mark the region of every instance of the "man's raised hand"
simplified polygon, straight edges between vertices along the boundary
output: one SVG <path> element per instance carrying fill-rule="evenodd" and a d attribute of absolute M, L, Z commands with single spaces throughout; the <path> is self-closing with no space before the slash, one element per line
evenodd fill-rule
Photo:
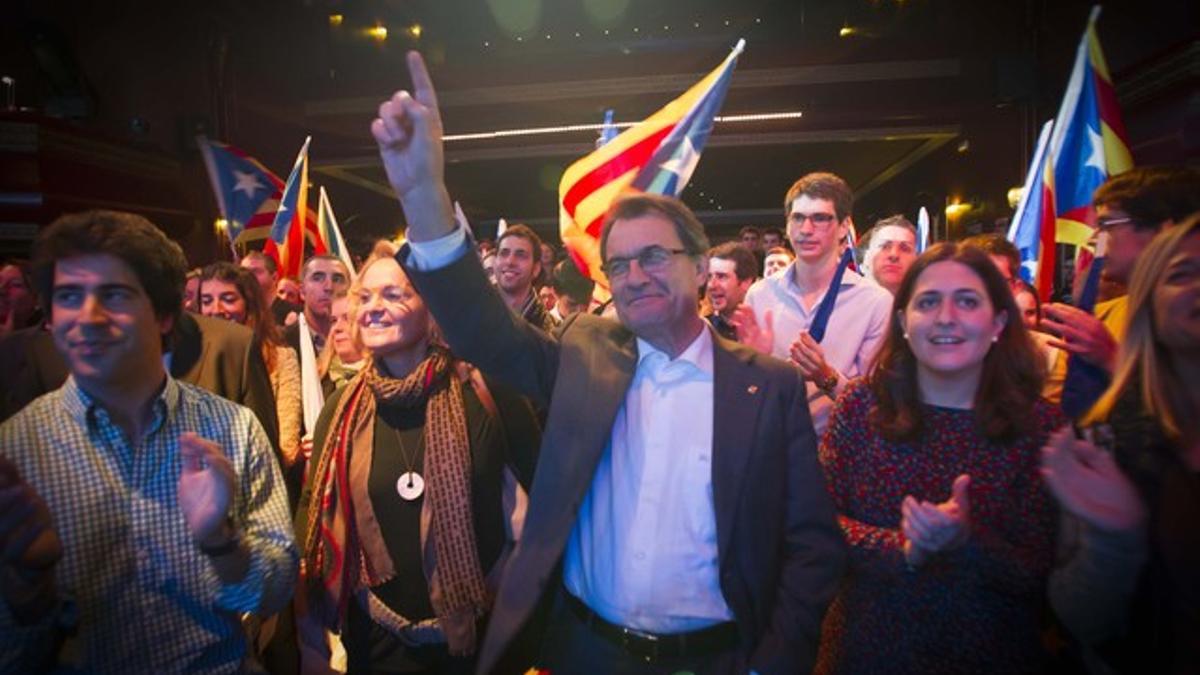
<path fill-rule="evenodd" d="M 441 119 L 435 90 L 423 60 L 418 52 L 407 53 L 407 63 L 413 86 L 412 93 L 401 90 L 379 106 L 379 116 L 371 123 L 371 131 L 379 147 L 381 158 L 390 183 L 404 210 L 409 227 L 408 238 L 419 241 L 437 238 L 451 231 L 454 221 L 449 197 L 444 184 L 444 166 Z"/>

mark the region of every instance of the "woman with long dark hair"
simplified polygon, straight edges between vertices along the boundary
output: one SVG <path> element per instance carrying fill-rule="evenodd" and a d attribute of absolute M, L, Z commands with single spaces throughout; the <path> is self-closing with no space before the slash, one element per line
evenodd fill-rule
<path fill-rule="evenodd" d="M 838 400 L 819 452 L 851 554 L 848 575 L 825 619 L 817 671 L 841 673 L 1032 672 L 1043 664 L 1039 636 L 1046 579 L 1053 559 L 1056 513 L 1039 477 L 1039 451 L 1048 434 L 1063 423 L 1062 415 L 1040 397 L 1044 366 L 1023 324 L 1009 286 L 984 252 L 947 242 L 930 248 L 910 268 L 897 290 L 893 317 L 882 348 L 867 376 L 850 385 Z"/>
<path fill-rule="evenodd" d="M 244 325 L 253 330 L 257 343 L 261 345 L 262 357 L 267 369 L 276 405 L 279 430 L 281 467 L 288 485 L 289 498 L 293 508 L 299 496 L 299 483 L 304 471 L 298 464 L 300 454 L 301 418 L 300 368 L 297 353 L 285 344 L 268 305 L 263 302 L 261 291 L 253 274 L 248 270 L 227 262 L 218 262 L 207 266 L 201 271 L 199 293 L 200 313 Z"/>
<path fill-rule="evenodd" d="M 302 548 L 303 576 L 298 595 L 301 644 L 306 663 L 326 664 L 325 631 L 341 632 L 350 672 L 471 673 L 499 573 L 520 527 L 523 497 L 517 479 L 528 485 L 540 439 L 532 409 L 524 399 L 485 385 L 479 375 L 461 365 L 437 339 L 433 319 L 398 263 L 389 254 L 366 262 L 351 293 L 358 338 L 371 357 L 364 368 L 327 400 L 316 429 L 308 479 L 301 501 L 297 533 Z"/>

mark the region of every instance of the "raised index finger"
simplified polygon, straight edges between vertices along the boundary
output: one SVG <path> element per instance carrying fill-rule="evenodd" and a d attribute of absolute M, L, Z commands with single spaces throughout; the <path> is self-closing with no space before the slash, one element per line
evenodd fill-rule
<path fill-rule="evenodd" d="M 421 54 L 414 50 L 407 53 L 407 64 L 412 82 L 414 99 L 431 110 L 437 111 L 438 107 L 436 92 Z"/>

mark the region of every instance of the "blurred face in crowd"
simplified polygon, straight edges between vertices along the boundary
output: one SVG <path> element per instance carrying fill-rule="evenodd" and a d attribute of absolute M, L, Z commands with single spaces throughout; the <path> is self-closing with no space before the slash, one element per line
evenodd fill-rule
<path fill-rule="evenodd" d="M 747 291 L 754 279 L 739 280 L 736 274 L 736 261 L 712 256 L 709 260 L 709 270 L 707 286 L 707 295 L 715 312 L 727 317 L 741 304 Z"/>
<path fill-rule="evenodd" d="M 11 264 L 0 267 L 0 325 L 7 321 L 17 328 L 23 327 L 33 313 L 35 308 L 34 296 L 19 268 Z"/>
<path fill-rule="evenodd" d="M 764 267 L 764 276 L 772 276 L 786 268 L 792 261 L 792 257 L 784 253 L 776 253 L 770 254 L 766 257 Z"/>
<path fill-rule="evenodd" d="M 905 274 L 916 259 L 916 247 L 915 234 L 906 227 L 889 225 L 874 231 L 871 235 L 869 247 L 866 256 L 871 274 L 879 284 L 894 294 L 898 288 Z"/>
<path fill-rule="evenodd" d="M 543 306 L 547 311 L 553 309 L 557 302 L 557 296 L 552 286 L 547 285 L 538 290 L 539 299 Z"/>
<path fill-rule="evenodd" d="M 284 278 L 279 281 L 276 293 L 277 298 L 292 305 L 298 306 L 301 302 L 301 293 L 299 284 L 294 279 L 288 278 Z"/>
<path fill-rule="evenodd" d="M 1200 349 L 1200 235 L 1195 233 L 1186 237 L 1162 274 L 1161 281 L 1155 288 L 1153 294 L 1154 313 L 1153 318 L 1156 332 L 1161 342 L 1172 352 L 1196 354 Z"/>
<path fill-rule="evenodd" d="M 494 284 L 496 283 L 495 270 L 494 270 L 496 258 L 495 254 L 492 252 L 486 252 L 481 259 L 482 266 L 488 279 Z"/>
<path fill-rule="evenodd" d="M 1029 330 L 1036 330 L 1040 323 L 1040 317 L 1038 311 L 1038 305 L 1033 293 L 1027 289 L 1022 287 L 1016 292 L 1015 301 L 1021 312 L 1022 321 Z"/>
<path fill-rule="evenodd" d="M 192 312 L 200 312 L 199 295 L 200 280 L 198 276 L 189 276 L 186 280 L 185 284 L 184 303 L 184 310 Z"/>
<path fill-rule="evenodd" d="M 554 249 L 550 244 L 542 242 L 541 249 L 540 262 L 543 269 L 550 269 L 554 266 L 556 254 Z"/>
<path fill-rule="evenodd" d="M 989 257 L 1009 286 L 1013 290 L 1019 287 L 1018 280 L 1017 271 L 1012 269 L 1009 259 L 1004 256 L 989 254 Z"/>
<path fill-rule="evenodd" d="M 662 215 L 652 212 L 633 218 L 616 220 L 610 227 L 606 247 L 606 267 L 617 314 L 621 322 L 635 334 L 656 345 L 677 344 L 681 333 L 699 321 L 697 312 L 698 290 L 708 277 L 704 258 L 698 259 L 670 252 L 685 249 L 672 222 Z M 617 261 L 622 261 L 621 269 L 611 269 Z"/>
<path fill-rule="evenodd" d="M 901 311 L 900 317 L 909 344 L 918 364 L 918 371 L 941 380 L 960 375 L 976 375 L 981 371 L 984 359 L 1005 325 L 1006 318 L 1003 312 L 997 312 L 990 299 L 983 281 L 970 267 L 955 261 L 941 261 L 928 266 L 916 281 L 910 301 Z"/>
<path fill-rule="evenodd" d="M 777 232 L 769 231 L 762 234 L 762 249 L 767 250 L 784 245 L 784 241 Z"/>
<path fill-rule="evenodd" d="M 1101 204 L 1096 207 L 1098 229 L 1108 235 L 1107 253 L 1104 273 L 1114 281 L 1124 284 L 1128 283 L 1138 257 L 1157 233 L 1156 223 L 1141 223 L 1144 227 L 1137 227 L 1130 215 L 1117 207 Z"/>
<path fill-rule="evenodd" d="M 268 304 L 274 298 L 278 279 L 276 275 L 262 258 L 248 256 L 241 259 L 240 266 L 251 271 L 255 277 L 262 291 L 264 298 L 268 300 Z"/>
<path fill-rule="evenodd" d="M 794 252 L 799 263 L 806 265 L 818 265 L 827 262 L 839 253 L 841 242 L 847 237 L 850 218 L 838 222 L 834 205 L 831 200 L 811 197 L 803 194 L 793 200 L 788 219 L 787 231 Z"/>
<path fill-rule="evenodd" d="M 419 351 L 423 357 L 431 326 L 429 314 L 424 303 L 397 262 L 391 258 L 383 258 L 371 264 L 363 274 L 357 300 L 357 323 L 362 346 L 377 356 L 385 359 L 405 353 Z"/>
<path fill-rule="evenodd" d="M 752 230 L 741 233 L 740 240 L 742 244 L 752 251 L 759 251 L 761 242 L 760 239 L 760 235 L 757 231 Z"/>
<path fill-rule="evenodd" d="M 524 296 L 532 286 L 533 280 L 541 270 L 540 251 L 535 253 L 532 242 L 522 237 L 516 235 L 504 237 L 499 243 L 496 256 L 495 271 L 497 286 L 509 296 Z"/>
<path fill-rule="evenodd" d="M 118 389 L 139 384 L 145 377 L 158 377 L 162 371 L 162 336 L 171 329 L 173 319 L 156 316 L 150 299 L 133 269 L 122 260 L 109 254 L 87 254 L 58 260 L 55 266 L 51 298 L 51 323 L 54 342 L 72 374 L 85 389 Z"/>
<path fill-rule="evenodd" d="M 317 259 L 309 262 L 305 269 L 302 291 L 306 311 L 316 317 L 329 317 L 333 296 L 337 293 L 348 288 L 349 280 L 345 267 L 338 261 L 326 259 Z"/>
<path fill-rule="evenodd" d="M 201 282 L 200 287 L 200 312 L 204 315 L 244 324 L 247 316 L 246 301 L 235 284 L 217 279 L 208 279 Z"/>
<path fill-rule="evenodd" d="M 330 340 L 336 354 L 342 363 L 354 363 L 362 359 L 362 355 L 358 347 L 355 343 L 352 330 L 355 317 L 351 315 L 352 302 L 349 296 L 341 296 L 332 302 L 331 309 L 333 322 L 331 327 Z"/>

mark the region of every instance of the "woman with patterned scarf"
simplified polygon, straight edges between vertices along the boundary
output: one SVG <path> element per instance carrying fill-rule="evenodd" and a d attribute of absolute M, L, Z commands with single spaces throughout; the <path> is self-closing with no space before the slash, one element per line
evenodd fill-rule
<path fill-rule="evenodd" d="M 329 666 L 325 631 L 340 632 L 351 672 L 471 673 L 504 560 L 519 531 L 525 496 L 518 483 L 529 486 L 541 435 L 527 401 L 498 387 L 486 387 L 477 373 L 461 364 L 435 339 L 433 320 L 396 260 L 385 256 L 367 262 L 352 293 L 360 341 L 371 357 L 367 367 L 328 399 L 314 433 L 314 452 L 298 515 L 297 536 L 303 547 L 302 581 L 297 595 L 301 648 L 306 672 L 319 672 Z"/>

